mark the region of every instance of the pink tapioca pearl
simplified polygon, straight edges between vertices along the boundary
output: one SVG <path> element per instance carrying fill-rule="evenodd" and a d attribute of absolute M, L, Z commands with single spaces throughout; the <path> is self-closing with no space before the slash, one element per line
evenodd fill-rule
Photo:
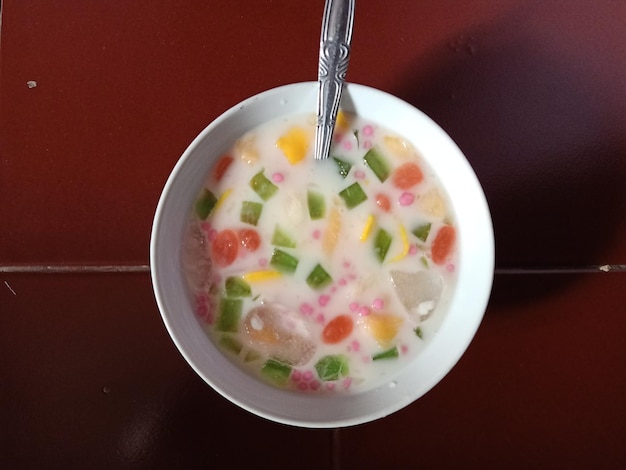
<path fill-rule="evenodd" d="M 418 247 L 414 244 L 409 247 L 409 254 L 411 255 L 415 255 L 418 251 Z"/>
<path fill-rule="evenodd" d="M 201 317 L 204 317 L 208 312 L 208 308 L 206 304 L 202 304 L 197 307 L 197 315 Z"/>
<path fill-rule="evenodd" d="M 309 385 L 305 382 L 300 382 L 297 384 L 297 388 L 302 391 L 303 391 L 307 390 L 308 386 Z"/>
<path fill-rule="evenodd" d="M 415 198 L 415 194 L 408 192 L 403 192 L 398 201 L 401 206 L 406 206 L 410 205 L 414 202 Z"/>
<path fill-rule="evenodd" d="M 283 174 L 279 172 L 276 172 L 272 174 L 272 180 L 276 183 L 280 183 L 284 181 L 284 176 Z"/>
<path fill-rule="evenodd" d="M 347 282 L 345 278 L 343 278 L 338 281 L 338 282 L 340 286 L 344 286 L 348 283 Z"/>
<path fill-rule="evenodd" d="M 361 179 L 361 180 L 365 178 L 366 176 L 365 172 L 361 170 L 356 170 L 358 171 L 355 171 L 354 175 L 356 179 Z"/>
<path fill-rule="evenodd" d="M 217 231 L 214 229 L 210 229 L 207 234 L 209 241 L 214 241 L 217 236 Z"/>
<path fill-rule="evenodd" d="M 375 298 L 372 304 L 372 308 L 375 310 L 382 310 L 384 307 L 384 303 L 383 299 L 379 298 Z"/>
<path fill-rule="evenodd" d="M 359 304 L 356 302 L 351 302 L 349 306 L 350 311 L 355 312 L 359 309 Z"/>
<path fill-rule="evenodd" d="M 401 348 L 401 353 L 406 355 L 408 352 L 408 346 L 406 345 L 402 345 Z"/>
<path fill-rule="evenodd" d="M 369 125 L 365 125 L 363 129 L 363 134 L 366 136 L 372 136 L 374 132 L 374 130 L 373 126 Z"/>
<path fill-rule="evenodd" d="M 360 344 L 357 340 L 353 340 L 355 341 L 352 341 L 351 346 L 352 350 L 355 350 L 353 351 L 358 352 L 360 349 Z"/>
<path fill-rule="evenodd" d="M 312 380 L 313 378 L 314 377 L 312 372 L 310 371 L 305 371 L 302 376 L 302 379 L 307 382 Z"/>
<path fill-rule="evenodd" d="M 366 149 L 367 149 L 371 148 L 373 144 L 372 143 L 370 140 L 366 140 L 363 144 L 363 148 Z"/>
<path fill-rule="evenodd" d="M 298 370 L 294 370 L 291 375 L 291 379 L 296 382 L 300 381 L 302 378 L 302 372 Z"/>
<path fill-rule="evenodd" d="M 344 261 L 343 263 L 343 267 L 347 269 L 351 267 L 351 262 L 349 261 Z"/>
<path fill-rule="evenodd" d="M 201 229 L 206 233 L 208 233 L 211 229 L 211 224 L 205 221 L 201 223 Z"/>
<path fill-rule="evenodd" d="M 320 383 L 320 382 L 316 380 L 312 380 L 309 384 L 309 387 L 310 389 L 315 391 L 319 389 L 321 384 Z"/>
<path fill-rule="evenodd" d="M 269 261 L 265 258 L 260 258 L 258 262 L 258 263 L 260 267 L 264 267 L 267 266 L 268 262 Z"/>
<path fill-rule="evenodd" d="M 335 389 L 336 385 L 334 382 L 327 382 L 326 384 L 326 388 L 331 391 Z"/>
<path fill-rule="evenodd" d="M 321 313 L 319 313 L 315 318 L 318 323 L 323 324 L 325 322 L 325 318 L 323 314 Z"/>
<path fill-rule="evenodd" d="M 315 230 L 314 230 L 312 235 L 314 239 L 319 240 L 321 236 L 321 231 L 317 229 Z"/>
<path fill-rule="evenodd" d="M 344 389 L 349 389 L 352 383 L 352 379 L 349 377 L 345 379 L 344 379 L 342 384 Z"/>
<path fill-rule="evenodd" d="M 358 311 L 359 316 L 366 316 L 370 314 L 370 310 L 368 307 L 364 306 L 363 306 L 359 308 Z"/>
<path fill-rule="evenodd" d="M 323 307 L 327 305 L 328 304 L 330 300 L 330 296 L 328 295 L 321 295 L 318 300 L 319 305 Z"/>
<path fill-rule="evenodd" d="M 305 302 L 301 304 L 300 309 L 301 314 L 310 315 L 313 313 L 313 308 L 309 303 Z"/>
<path fill-rule="evenodd" d="M 348 141 L 344 141 L 342 145 L 344 149 L 348 151 L 352 149 L 352 143 Z"/>
<path fill-rule="evenodd" d="M 451 263 L 447 265 L 446 268 L 448 272 L 454 272 L 455 268 L 455 265 Z"/>

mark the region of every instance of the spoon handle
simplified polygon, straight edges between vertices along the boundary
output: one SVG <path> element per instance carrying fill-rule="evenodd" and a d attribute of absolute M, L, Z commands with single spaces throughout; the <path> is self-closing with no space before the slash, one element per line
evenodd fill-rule
<path fill-rule="evenodd" d="M 328 158 L 339 105 L 349 61 L 355 5 L 355 0 L 326 0 L 323 17 L 320 44 L 318 79 L 317 119 L 314 158 L 318 160 Z"/>

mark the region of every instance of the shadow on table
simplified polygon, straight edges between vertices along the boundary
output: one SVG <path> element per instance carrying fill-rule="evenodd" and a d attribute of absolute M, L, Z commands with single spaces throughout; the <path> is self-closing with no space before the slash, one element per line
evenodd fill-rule
<path fill-rule="evenodd" d="M 596 63 L 592 60 L 555 52 L 554 45 L 544 44 L 524 35 L 519 25 L 520 18 L 511 18 L 447 41 L 417 60 L 392 92 L 422 110 L 447 131 L 466 155 L 482 184 L 492 212 L 496 242 L 496 265 L 500 268 L 539 267 L 578 267 L 607 263 L 606 256 L 626 234 L 616 233 L 617 223 L 626 211 L 626 166 L 624 161 L 626 134 L 623 124 L 624 95 L 620 94 L 622 78 L 610 70 L 599 77 L 594 71 L 608 67 L 621 68 L 621 58 L 615 57 L 615 64 Z M 535 291 L 519 292 L 517 296 L 501 296 L 495 289 L 492 301 L 507 302 L 545 294 L 570 281 L 572 276 L 560 276 Z"/>

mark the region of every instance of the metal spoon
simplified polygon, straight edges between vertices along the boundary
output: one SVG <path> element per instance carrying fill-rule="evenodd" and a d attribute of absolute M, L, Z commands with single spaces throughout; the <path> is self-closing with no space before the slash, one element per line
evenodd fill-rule
<path fill-rule="evenodd" d="M 326 0 L 323 17 L 320 44 L 318 79 L 317 119 L 314 158 L 319 160 L 328 158 L 338 111 L 349 61 L 355 4 L 355 0 Z"/>

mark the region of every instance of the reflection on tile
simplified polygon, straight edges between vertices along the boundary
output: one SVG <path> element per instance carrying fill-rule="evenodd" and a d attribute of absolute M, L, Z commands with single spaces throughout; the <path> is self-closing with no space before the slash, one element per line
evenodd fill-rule
<path fill-rule="evenodd" d="M 446 378 L 430 392 L 407 408 L 380 421 L 339 431 L 342 468 L 400 468 L 410 462 L 418 468 L 481 468 L 485 469 L 518 468 L 620 468 L 626 466 L 626 452 L 623 443 L 626 408 L 623 403 L 626 392 L 626 371 L 624 338 L 626 334 L 626 273 L 610 274 L 501 276 L 496 278 L 493 298 L 477 336 L 462 359 Z"/>
<path fill-rule="evenodd" d="M 3 274 L 0 283 L 0 313 L 3 319 L 0 335 L 0 413 L 3 462 L 13 468 L 73 467 L 126 468 L 234 468 L 258 464 L 260 457 L 266 465 L 276 468 L 287 468 L 297 461 L 300 468 L 328 468 L 331 461 L 332 430 L 300 430 L 268 422 L 236 407 L 212 390 L 187 365 L 168 336 L 153 299 L 149 276 L 145 273 L 99 274 Z"/>

